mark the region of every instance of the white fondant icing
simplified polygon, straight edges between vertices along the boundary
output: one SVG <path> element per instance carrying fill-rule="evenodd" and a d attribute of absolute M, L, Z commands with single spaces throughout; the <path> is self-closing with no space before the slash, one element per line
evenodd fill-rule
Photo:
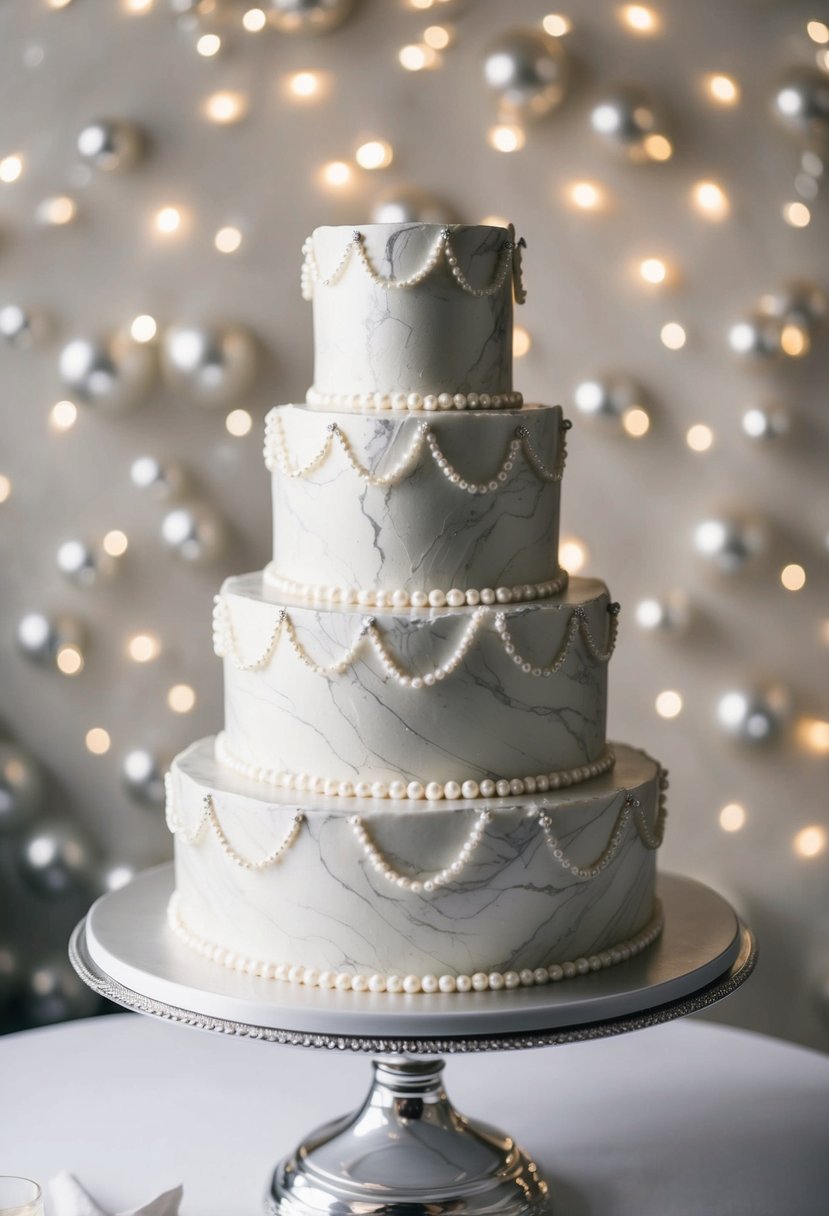
<path fill-rule="evenodd" d="M 342 589 L 344 600 L 362 590 L 400 592 L 408 596 L 433 590 L 489 590 L 544 585 L 559 580 L 558 551 L 560 479 L 564 456 L 564 432 L 560 407 L 529 406 L 516 413 L 446 414 L 430 417 L 429 430 L 441 452 L 433 458 L 417 417 L 361 414 L 348 417 L 299 405 L 281 407 L 268 416 L 284 435 L 290 469 L 309 467 L 308 477 L 288 477 L 278 466 L 273 470 L 274 566 L 282 579 L 301 585 Z M 357 464 L 376 483 L 389 478 L 396 484 L 366 484 L 356 473 L 335 433 L 344 435 Z M 516 440 L 522 444 L 509 472 L 503 472 L 502 461 Z M 472 486 L 486 486 L 487 493 L 468 493 Z M 339 426 L 339 432 L 326 432 L 329 425 Z M 325 446 L 327 459 L 317 463 Z M 516 437 L 517 426 L 527 431 Z"/>

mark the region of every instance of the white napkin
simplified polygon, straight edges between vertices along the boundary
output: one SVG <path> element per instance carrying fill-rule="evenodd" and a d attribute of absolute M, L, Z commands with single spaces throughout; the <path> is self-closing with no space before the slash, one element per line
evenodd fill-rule
<path fill-rule="evenodd" d="M 47 1191 L 48 1205 L 47 1210 L 48 1216 L 109 1216 L 88 1193 L 71 1173 L 63 1171 L 50 1181 Z M 183 1189 L 179 1186 L 160 1195 L 142 1206 L 132 1208 L 117 1216 L 178 1216 Z"/>

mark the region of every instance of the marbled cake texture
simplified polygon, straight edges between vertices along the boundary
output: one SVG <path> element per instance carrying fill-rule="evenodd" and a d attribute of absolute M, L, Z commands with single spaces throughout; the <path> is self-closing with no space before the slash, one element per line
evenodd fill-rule
<path fill-rule="evenodd" d="M 225 740 L 232 755 L 250 764 L 338 780 L 439 782 L 523 777 L 583 765 L 599 759 L 605 751 L 607 665 L 590 656 L 581 637 L 576 640 L 559 672 L 546 679 L 524 671 L 510 658 L 494 625 L 497 613 L 503 611 L 516 648 L 532 664 L 547 664 L 560 648 L 574 610 L 580 608 L 598 646 L 606 646 L 610 630 L 608 589 L 598 580 L 573 579 L 566 593 L 553 599 L 489 608 L 372 610 L 372 618 L 397 664 L 414 675 L 429 671 L 452 656 L 476 610 L 484 620 L 460 667 L 432 687 L 406 688 L 388 676 L 366 639 L 347 671 L 327 677 L 309 669 L 292 649 L 283 630 L 268 663 L 261 670 L 245 671 L 238 665 L 264 653 L 282 607 L 286 607 L 298 641 L 316 665 L 330 665 L 352 646 L 365 618 L 365 608 L 322 608 L 288 601 L 264 585 L 260 574 L 227 579 L 222 594 L 236 648 L 225 657 Z"/>
<path fill-rule="evenodd" d="M 445 392 L 502 394 L 512 390 L 512 282 L 509 274 L 496 294 L 480 298 L 469 295 L 458 286 L 445 259 L 418 285 L 400 291 L 376 284 L 368 275 L 357 257 L 352 255 L 341 276 L 330 287 L 316 285 L 313 298 L 314 350 L 314 387 L 319 393 L 354 394 L 377 392 L 415 391 L 425 395 Z M 365 225 L 360 228 L 368 257 L 381 277 L 406 278 L 421 269 L 442 229 L 438 224 Z M 502 228 L 457 225 L 451 227 L 451 241 L 466 276 L 474 287 L 485 287 L 495 279 L 505 243 L 513 234 Z M 348 227 L 319 227 L 313 233 L 314 250 L 322 279 L 327 278 L 339 263 L 352 233 Z"/>
<path fill-rule="evenodd" d="M 417 591 L 490 588 L 544 583 L 557 577 L 560 482 L 543 479 L 521 450 L 497 490 L 473 495 L 449 481 L 424 443 L 412 472 L 390 486 L 373 486 L 360 479 L 339 445 L 334 443 L 326 459 L 305 477 L 292 477 L 277 463 L 272 472 L 274 571 L 282 578 L 306 586 Z M 405 458 L 423 425 L 429 426 L 447 462 L 469 482 L 489 484 L 501 467 L 519 426 L 526 428 L 531 446 L 548 470 L 557 469 L 563 437 L 561 407 L 527 406 L 519 411 L 435 414 L 417 415 L 344 413 L 288 404 L 275 411 L 291 467 L 304 466 L 322 448 L 332 422 L 340 428 L 358 462 L 374 476 L 385 474 Z"/>
<path fill-rule="evenodd" d="M 247 956 L 354 974 L 466 974 L 534 968 L 597 953 L 634 936 L 653 914 L 655 854 L 644 846 L 631 820 L 610 865 L 594 879 L 583 880 L 564 870 L 551 854 L 534 811 L 543 808 L 567 858 L 583 866 L 593 863 L 606 847 L 627 793 L 640 800 L 650 831 L 657 824 L 659 793 L 658 766 L 643 753 L 618 745 L 615 772 L 557 794 L 488 801 L 491 819 L 478 848 L 453 884 L 427 894 L 399 889 L 370 865 L 348 819 L 358 813 L 387 860 L 400 872 L 419 877 L 451 864 L 481 809 L 481 802 L 406 804 L 269 792 L 216 766 L 211 739 L 193 745 L 174 762 L 170 792 L 175 812 L 185 826 L 197 824 L 208 792 L 228 842 L 241 856 L 253 860 L 268 855 L 284 837 L 293 814 L 300 809 L 305 818 L 290 848 L 272 868 L 257 873 L 230 862 L 213 831 L 206 830 L 196 844 L 176 841 L 176 874 L 182 920 L 193 934 Z"/>

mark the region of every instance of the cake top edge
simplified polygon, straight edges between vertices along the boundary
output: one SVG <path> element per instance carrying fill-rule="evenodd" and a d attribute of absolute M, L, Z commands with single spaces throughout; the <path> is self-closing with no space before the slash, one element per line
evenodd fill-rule
<path fill-rule="evenodd" d="M 511 223 L 505 227 L 498 225 L 447 223 L 436 223 L 421 221 L 403 221 L 396 223 L 365 223 L 357 222 L 339 225 L 320 225 L 314 228 L 312 235 L 327 233 L 343 233 L 348 239 L 357 229 L 365 236 L 369 237 L 375 234 L 379 236 L 389 235 L 406 230 L 422 230 L 437 236 L 446 229 L 451 233 L 477 232 L 484 233 L 501 233 L 510 236 L 515 230 Z"/>

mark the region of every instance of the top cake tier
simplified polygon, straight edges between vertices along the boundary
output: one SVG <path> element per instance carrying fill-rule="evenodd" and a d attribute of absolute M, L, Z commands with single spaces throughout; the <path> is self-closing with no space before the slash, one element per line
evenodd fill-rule
<path fill-rule="evenodd" d="M 520 273 L 521 252 L 512 228 L 411 223 L 317 228 L 303 247 L 303 296 L 313 300 L 315 362 L 314 383 L 308 394 L 308 403 L 337 408 L 424 409 L 517 407 L 522 399 L 512 388 L 512 303 L 524 301 Z"/>

